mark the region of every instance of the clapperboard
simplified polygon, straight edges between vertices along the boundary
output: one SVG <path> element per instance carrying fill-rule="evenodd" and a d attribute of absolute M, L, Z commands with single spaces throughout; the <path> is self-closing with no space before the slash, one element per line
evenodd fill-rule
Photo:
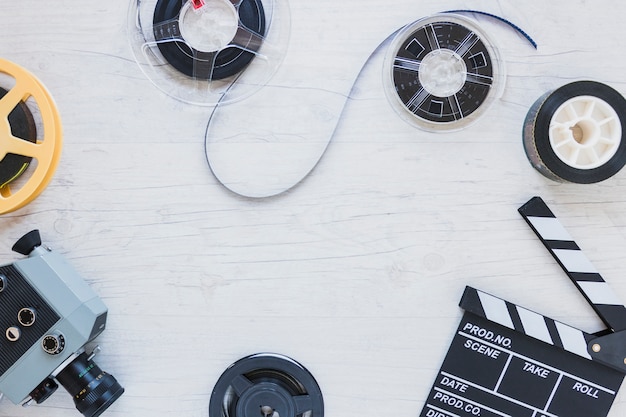
<path fill-rule="evenodd" d="M 419 417 L 602 417 L 607 415 L 626 373 L 626 309 L 541 198 L 535 197 L 519 209 L 520 213 L 607 326 L 607 330 L 592 335 L 471 287 L 466 287 L 459 305 L 465 312 L 422 411 Z"/>

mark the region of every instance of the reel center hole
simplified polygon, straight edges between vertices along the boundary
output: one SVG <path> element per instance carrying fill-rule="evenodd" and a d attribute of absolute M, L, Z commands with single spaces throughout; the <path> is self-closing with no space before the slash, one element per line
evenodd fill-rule
<path fill-rule="evenodd" d="M 216 52 L 227 46 L 234 38 L 238 29 L 239 21 L 238 13 L 234 6 L 230 1 L 224 0 L 205 0 L 205 5 L 201 8 L 195 11 L 188 1 L 180 11 L 180 26 L 181 34 L 190 47 L 203 52 Z"/>
<path fill-rule="evenodd" d="M 264 417 L 280 417 L 278 413 L 271 407 L 269 406 L 262 406 L 260 407 L 261 411 L 261 415 Z"/>
<path fill-rule="evenodd" d="M 463 86 L 466 80 L 467 72 L 467 68 L 462 58 L 452 50 L 446 49 L 438 49 L 428 53 L 421 62 L 419 74 L 419 81 L 427 92 L 438 97 L 448 97 L 458 92 Z"/>
<path fill-rule="evenodd" d="M 599 131 L 597 124 L 589 120 L 581 120 L 571 127 L 570 128 L 571 133 L 574 139 L 578 144 L 583 145 L 588 145 L 593 144 L 598 137 Z"/>

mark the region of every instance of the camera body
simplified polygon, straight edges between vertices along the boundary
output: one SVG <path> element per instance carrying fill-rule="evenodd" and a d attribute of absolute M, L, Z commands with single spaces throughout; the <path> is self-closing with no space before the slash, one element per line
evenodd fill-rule
<path fill-rule="evenodd" d="M 93 340 L 106 328 L 107 307 L 83 279 L 63 257 L 42 246 L 38 231 L 34 230 L 23 237 L 13 246 L 13 250 L 29 257 L 0 267 L 0 392 L 14 403 L 33 402 L 41 403 L 57 389 L 57 380 L 73 395 L 76 406 L 85 416 L 94 417 L 100 414 L 123 393 L 123 389 L 112 376 L 101 371 L 84 352 L 84 345 Z M 71 369 L 82 366 L 86 369 Z"/>

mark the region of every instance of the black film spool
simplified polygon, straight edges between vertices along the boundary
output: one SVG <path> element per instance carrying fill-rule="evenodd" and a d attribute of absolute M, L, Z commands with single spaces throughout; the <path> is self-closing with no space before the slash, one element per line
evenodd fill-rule
<path fill-rule="evenodd" d="M 391 102 L 399 102 L 400 112 L 409 114 L 420 126 L 429 130 L 449 129 L 462 127 L 476 119 L 481 112 L 476 111 L 494 98 L 498 91 L 501 73 L 495 49 L 480 29 L 468 19 L 456 16 L 441 14 L 417 21 L 400 32 L 396 41 L 389 62 L 391 69 L 391 89 L 396 99 Z"/>
<path fill-rule="evenodd" d="M 322 393 L 316 381 L 307 369 L 292 359 L 281 355 L 271 354 L 256 354 L 241 359 L 233 364 L 221 375 L 212 392 L 209 408 L 209 417 L 248 417 L 252 416 L 267 417 L 323 417 L 324 413 Z"/>
<path fill-rule="evenodd" d="M 233 45 L 228 46 L 217 52 L 215 58 L 210 54 L 204 54 L 192 48 L 183 42 L 179 41 L 159 42 L 158 47 L 164 58 L 176 69 L 187 76 L 195 78 L 217 80 L 227 78 L 241 72 L 252 60 L 255 54 L 250 51 L 258 48 L 251 36 L 245 50 Z M 264 10 L 260 0 L 244 0 L 238 5 L 239 25 L 261 36 L 265 36 L 266 22 Z M 158 0 L 153 14 L 153 25 L 178 18 L 183 5 L 187 0 Z M 201 60 L 214 60 L 213 64 L 209 62 L 203 65 L 206 70 L 194 71 L 194 61 Z"/>
<path fill-rule="evenodd" d="M 607 179 L 621 170 L 626 163 L 626 142 L 624 138 L 624 128 L 626 120 L 626 100 L 619 92 L 604 84 L 593 81 L 577 81 L 563 86 L 543 96 L 531 107 L 524 122 L 523 141 L 527 156 L 534 168 L 548 178 L 556 181 L 586 184 L 599 182 Z"/>
<path fill-rule="evenodd" d="M 8 120 L 11 130 L 11 134 L 17 138 L 34 143 L 37 138 L 37 131 L 35 122 L 32 114 L 25 102 L 21 102 L 8 114 Z M 0 162 L 0 188 L 5 186 L 20 176 L 31 162 L 32 158 L 27 156 L 8 153 Z M 4 97 L 8 91 L 0 87 L 0 98 Z"/>

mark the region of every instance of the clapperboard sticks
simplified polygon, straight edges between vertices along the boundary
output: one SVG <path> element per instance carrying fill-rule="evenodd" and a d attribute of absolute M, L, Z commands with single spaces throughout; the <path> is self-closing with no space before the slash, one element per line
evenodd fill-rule
<path fill-rule="evenodd" d="M 586 343 L 586 350 L 580 354 L 603 363 L 620 371 L 626 373 L 626 308 L 612 290 L 585 255 L 580 248 L 540 197 L 534 197 L 521 207 L 518 210 L 557 262 L 576 286 L 608 328 L 606 331 L 592 335 L 579 331 L 580 335 L 575 338 L 582 337 Z M 546 318 L 546 322 L 554 321 Z"/>
<path fill-rule="evenodd" d="M 607 330 L 594 334 L 590 334 L 471 287 L 466 288 L 460 303 L 465 313 L 425 405 L 419 417 L 601 417 L 607 415 L 626 373 L 626 309 L 540 197 L 534 197 L 519 209 L 520 213 L 607 326 Z"/>

